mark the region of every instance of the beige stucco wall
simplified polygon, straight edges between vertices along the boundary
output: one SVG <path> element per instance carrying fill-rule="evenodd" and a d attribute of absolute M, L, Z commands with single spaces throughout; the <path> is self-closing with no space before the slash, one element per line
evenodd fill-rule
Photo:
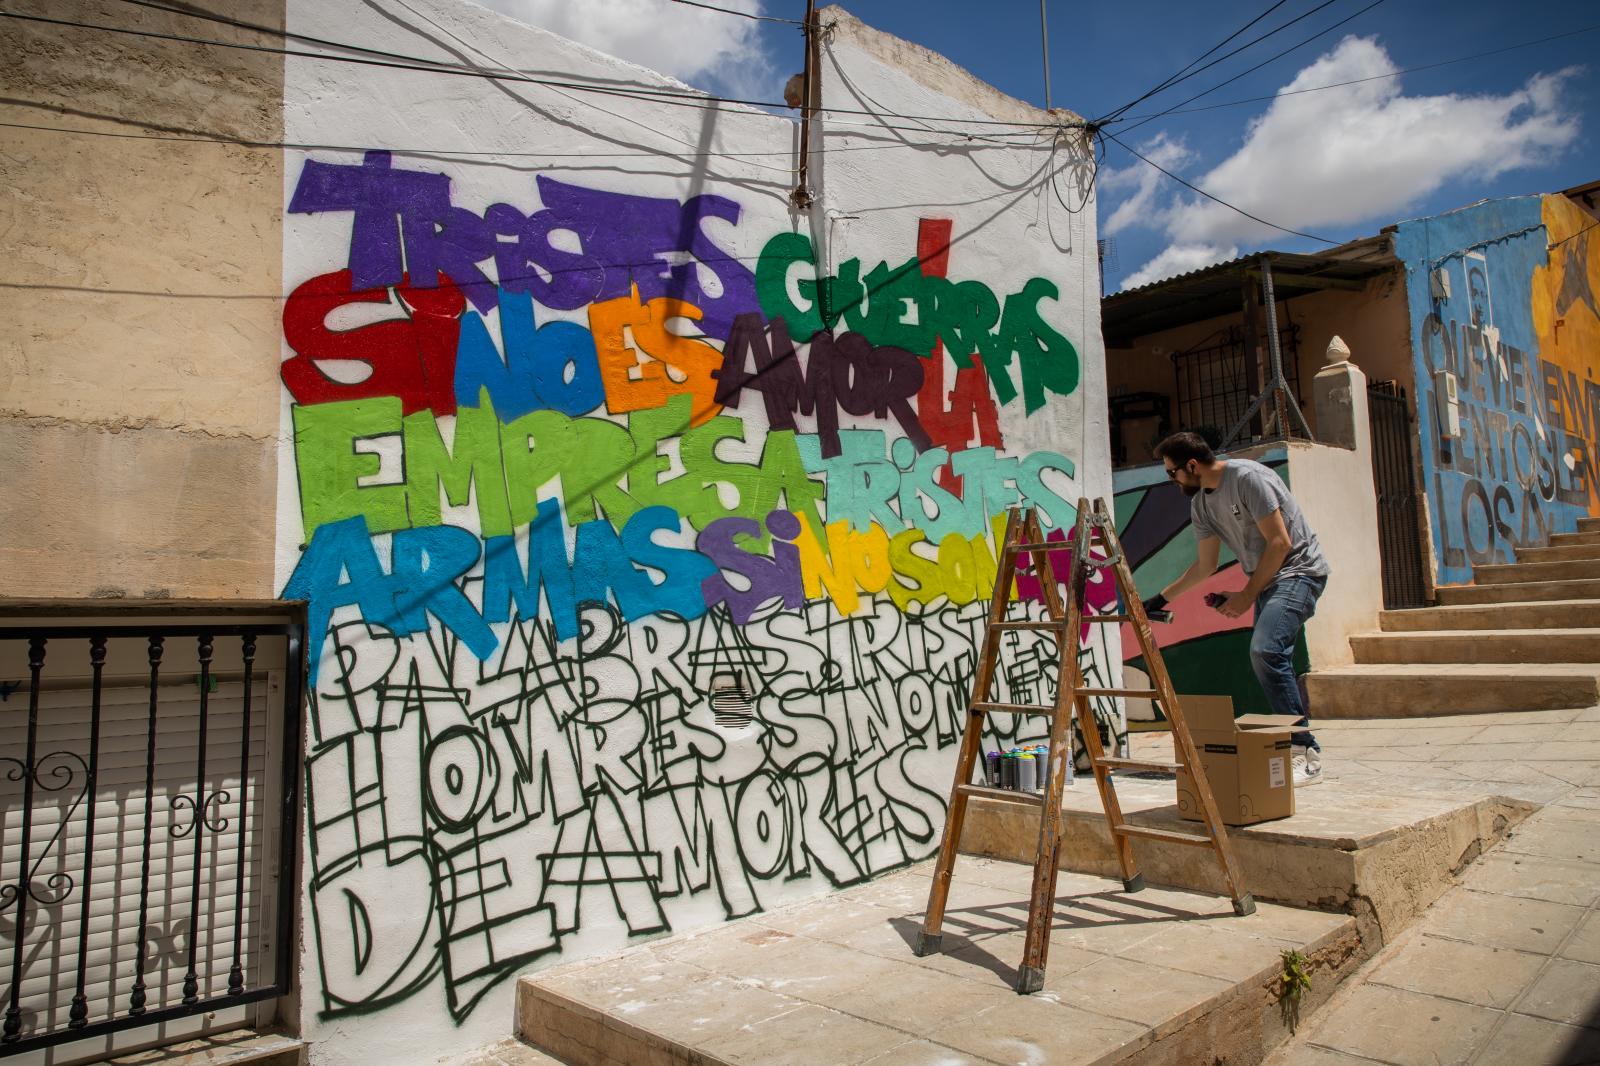
<path fill-rule="evenodd" d="M 90 595 L 271 596 L 272 576 L 282 188 L 281 56 L 8 19 L 0 29 L 0 121 L 52 129 L 5 128 L 0 170 L 0 459 L 8 490 L 0 500 L 0 595 L 76 597 Z M 87 23 L 227 41 L 282 45 L 281 38 L 106 0 L 64 6 L 44 0 L 17 0 L 8 9 Z M 241 0 L 226 7 L 234 19 L 281 28 L 282 0 Z M 270 142 L 266 147 L 171 141 L 168 136 Z"/>
<path fill-rule="evenodd" d="M 1297 398 L 1314 434 L 1317 428 L 1311 401 L 1311 381 L 1324 364 L 1327 344 L 1334 335 L 1342 336 L 1352 351 L 1352 358 L 1372 381 L 1397 380 L 1412 392 L 1409 329 L 1404 290 L 1395 273 L 1373 277 L 1361 291 L 1327 290 L 1280 300 L 1279 321 L 1282 328 L 1291 323 L 1299 327 Z M 1178 419 L 1172 354 L 1215 343 L 1214 334 L 1242 321 L 1242 312 L 1143 336 L 1135 347 L 1107 350 L 1107 382 L 1112 395 L 1122 391 L 1152 391 L 1174 397 L 1173 418 Z M 1130 454 L 1129 463 L 1148 462 L 1148 456 Z"/>
<path fill-rule="evenodd" d="M 1354 662 L 1349 640 L 1351 635 L 1377 631 L 1382 602 L 1381 568 L 1379 562 L 1376 498 L 1373 486 L 1369 436 L 1365 424 L 1365 407 L 1361 404 L 1357 438 L 1360 443 L 1356 450 L 1297 442 L 1289 442 L 1289 484 L 1321 546 L 1330 568 L 1329 582 L 1305 631 L 1308 655 L 1313 670 Z"/>

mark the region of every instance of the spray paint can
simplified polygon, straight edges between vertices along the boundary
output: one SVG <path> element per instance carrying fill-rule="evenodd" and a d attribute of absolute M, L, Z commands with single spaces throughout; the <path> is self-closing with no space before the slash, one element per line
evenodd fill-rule
<path fill-rule="evenodd" d="M 997 751 L 992 750 L 986 753 L 985 762 L 986 783 L 988 787 L 997 789 L 1001 787 L 1001 772 L 1000 768 L 1001 754 Z"/>
<path fill-rule="evenodd" d="M 1036 793 L 1038 789 L 1038 761 L 1033 752 L 1025 750 L 1019 753 L 1018 760 L 1018 790 L 1027 793 Z"/>
<path fill-rule="evenodd" d="M 1004 753 L 1001 759 L 1001 788 L 1014 791 L 1017 787 L 1017 761 L 1015 750 Z"/>
<path fill-rule="evenodd" d="M 1041 745 L 1035 748 L 1035 752 L 1039 768 L 1037 792 L 1044 793 L 1049 777 L 1051 764 L 1050 762 L 1048 745 Z"/>

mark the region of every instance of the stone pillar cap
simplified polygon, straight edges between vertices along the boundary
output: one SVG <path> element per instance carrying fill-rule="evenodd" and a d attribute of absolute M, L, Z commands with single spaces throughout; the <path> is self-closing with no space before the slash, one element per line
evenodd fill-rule
<path fill-rule="evenodd" d="M 1349 362 L 1351 353 L 1348 346 L 1341 337 L 1335 335 L 1330 341 L 1327 347 L 1326 354 L 1327 365 L 1332 366 L 1342 363 Z"/>

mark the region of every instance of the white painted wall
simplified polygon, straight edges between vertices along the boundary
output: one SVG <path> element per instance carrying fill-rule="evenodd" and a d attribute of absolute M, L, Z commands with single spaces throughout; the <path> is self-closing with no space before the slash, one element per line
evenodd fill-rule
<path fill-rule="evenodd" d="M 330 408 L 369 368 L 310 360 L 286 340 L 280 455 L 277 582 L 283 593 L 340 601 L 320 653 L 309 734 L 303 1021 L 317 1063 L 432 1061 L 502 1037 L 510 1030 L 510 975 L 729 919 L 872 876 L 927 856 L 935 849 L 983 613 L 984 518 L 1025 496 L 1069 523 L 1061 498 L 1110 496 L 1092 198 L 1072 146 L 1038 130 L 955 137 L 956 119 L 1047 120 L 923 50 L 876 33 L 829 7 L 821 92 L 827 106 L 931 117 L 887 121 L 836 113 L 821 121 L 810 211 L 790 208 L 797 128 L 790 118 L 736 109 L 701 109 L 521 84 L 290 58 L 284 78 L 287 141 L 395 150 L 388 169 L 448 176 L 450 205 L 477 215 L 559 209 L 560 184 L 677 203 L 714 195 L 692 254 L 666 254 L 630 202 L 614 198 L 549 238 L 572 256 L 560 278 L 539 268 L 538 322 L 600 327 L 619 266 L 647 288 L 671 260 L 689 266 L 707 310 L 755 298 L 726 257 L 754 271 L 775 234 L 803 234 L 818 260 L 781 271 L 796 313 L 812 309 L 801 287 L 817 274 L 900 266 L 917 255 L 920 219 L 949 220 L 951 283 L 976 282 L 1012 309 L 998 327 L 1028 326 L 1056 351 L 1011 371 L 1019 395 L 996 408 L 997 452 L 969 449 L 963 499 L 879 490 L 916 463 L 913 425 L 934 420 L 920 398 L 839 411 L 842 456 L 827 458 L 818 413 L 793 415 L 794 443 L 751 386 L 703 432 L 667 428 L 637 381 L 674 382 L 648 353 L 606 385 L 604 404 L 573 417 L 540 414 L 531 463 L 502 459 L 484 411 L 432 418 L 422 396 L 403 439 L 393 398 Z M 585 540 L 576 578 L 684 582 L 717 505 L 744 514 L 775 485 L 774 455 L 810 457 L 804 477 L 834 541 L 831 562 L 803 552 L 802 570 L 852 566 L 859 580 L 760 605 L 748 619 L 694 599 L 689 620 L 653 612 L 623 623 L 616 604 L 584 608 L 579 636 L 555 633 L 551 601 L 480 629 L 460 613 L 487 610 L 482 551 L 540 544 L 521 513 L 508 543 L 479 510 L 485 499 L 563 501 L 551 522 L 568 551 Z M 291 0 L 290 31 L 453 62 L 558 73 L 562 80 L 674 88 L 672 81 L 466 4 L 436 0 L 384 4 Z M 285 165 L 284 290 L 351 265 L 352 211 L 303 212 L 322 164 L 361 164 L 359 151 L 291 151 Z M 593 551 L 632 511 L 607 469 L 630 466 L 635 503 L 678 501 L 672 523 L 654 533 L 654 569 L 606 568 Z M 462 507 L 426 479 L 399 498 L 434 428 L 459 458 L 473 432 L 489 457 Z M 314 310 L 302 293 L 288 317 L 347 331 L 404 314 L 388 292 L 377 301 Z M 753 694 L 754 724 L 738 730 L 719 722 L 708 696 L 718 674 L 736 674 Z M 1050 693 L 1022 677 L 1050 648 L 1018 641 L 998 697 L 1030 701 Z M 414 360 L 414 334 L 384 341 L 348 333 L 367 358 Z M 725 345 L 720 334 L 683 349 L 691 386 Z M 953 588 L 930 603 L 907 602 L 893 571 Z M 464 546 L 475 561 L 428 600 L 426 570 L 453 572 L 450 553 Z M 725 332 L 726 315 L 669 323 L 678 335 Z M 509 299 L 475 311 L 498 346 Z M 624 336 L 646 352 L 672 343 L 641 321 Z M 598 298 L 567 306 L 569 277 L 594 278 Z M 356 533 L 331 551 L 353 515 L 403 532 Z M 702 493 L 712 454 L 724 464 L 769 462 L 766 473 L 721 469 Z M 1114 682 L 1118 659 L 1100 642 L 1085 653 Z M 422 263 L 426 226 L 405 237 L 407 265 Z M 1066 388 L 1059 337 L 1076 350 L 1077 381 Z M 692 479 L 694 495 L 651 487 L 675 473 Z M 909 547 L 913 526 L 945 544 Z M 1042 736 L 1034 730 L 990 739 L 990 746 Z M 800 347 L 800 361 L 819 366 L 816 342 Z M 316 373 L 344 382 L 306 391 Z M 893 324 L 862 325 L 879 342 Z M 949 391 L 957 367 L 941 353 Z M 600 482 L 598 506 L 581 489 Z"/>

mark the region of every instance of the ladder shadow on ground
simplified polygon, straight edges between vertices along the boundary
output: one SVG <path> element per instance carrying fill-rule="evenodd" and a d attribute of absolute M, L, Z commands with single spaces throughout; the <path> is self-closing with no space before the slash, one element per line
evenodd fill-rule
<path fill-rule="evenodd" d="M 1012 902 L 948 909 L 945 913 L 943 955 L 957 957 L 998 975 L 1009 984 L 1014 984 L 1020 970 L 1015 958 L 1008 961 L 989 949 L 991 945 L 1010 957 L 1016 948 L 1007 935 L 1026 933 L 1029 901 L 1025 895 Z M 1053 911 L 1053 934 L 1062 935 L 1078 930 L 1199 923 L 1235 918 L 1231 910 L 1204 912 L 1171 906 L 1114 890 L 1058 896 Z M 888 922 L 905 942 L 909 953 L 913 951 L 923 927 L 921 914 L 910 914 L 893 918 Z M 1226 906 L 1226 897 L 1201 896 L 1221 903 Z"/>

